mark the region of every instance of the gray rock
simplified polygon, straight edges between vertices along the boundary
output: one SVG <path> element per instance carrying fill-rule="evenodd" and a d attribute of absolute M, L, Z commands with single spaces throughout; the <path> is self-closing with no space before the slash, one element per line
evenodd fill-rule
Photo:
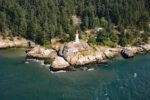
<path fill-rule="evenodd" d="M 77 52 L 86 51 L 92 50 L 92 49 L 88 44 L 87 42 L 82 41 L 78 42 L 70 42 L 65 45 L 62 51 L 62 48 L 61 51 L 62 52 L 61 55 L 63 52 L 64 55 L 68 53 L 73 53 Z"/>
<path fill-rule="evenodd" d="M 103 61 L 106 57 L 103 52 L 97 51 L 95 56 L 98 63 L 104 62 Z"/>
<path fill-rule="evenodd" d="M 9 37 L 6 37 L 6 39 L 3 39 L 0 35 L 0 49 L 7 48 L 20 47 L 28 47 L 28 40 L 24 39 L 25 38 L 18 39 L 18 37 L 13 37 L 13 40 L 10 40 Z"/>
<path fill-rule="evenodd" d="M 121 52 L 122 56 L 126 58 L 130 58 L 134 57 L 134 53 L 130 50 L 126 49 L 125 49 L 121 50 Z"/>
<path fill-rule="evenodd" d="M 64 58 L 57 56 L 53 62 L 52 63 L 51 67 L 55 70 L 59 70 L 64 69 L 70 66 L 70 65 L 67 61 L 66 62 Z"/>
<path fill-rule="evenodd" d="M 146 51 L 150 51 L 150 44 L 146 44 L 144 45 L 139 46 Z"/>
<path fill-rule="evenodd" d="M 57 52 L 55 50 L 51 49 L 45 49 L 41 47 L 38 45 L 33 48 L 28 52 L 27 53 L 27 58 L 36 58 L 41 59 L 48 58 L 52 58 L 52 59 L 56 57 L 57 56 Z"/>
<path fill-rule="evenodd" d="M 112 58 L 120 54 L 120 49 L 118 48 L 110 48 L 106 49 L 105 51 L 103 51 L 106 57 L 108 58 Z"/>

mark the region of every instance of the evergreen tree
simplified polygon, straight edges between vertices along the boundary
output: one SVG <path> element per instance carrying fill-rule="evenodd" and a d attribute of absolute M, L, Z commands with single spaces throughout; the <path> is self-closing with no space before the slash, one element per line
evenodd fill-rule
<path fill-rule="evenodd" d="M 98 35 L 101 35 L 106 38 L 110 41 L 113 42 L 117 36 L 113 31 L 114 31 L 112 27 L 112 26 L 116 26 L 120 27 L 121 25 L 127 29 L 129 29 L 133 27 L 138 30 L 144 30 L 146 34 L 147 33 L 145 28 L 147 24 L 150 20 L 149 18 L 150 16 L 150 1 L 148 0 L 0 0 L 0 31 L 1 35 L 2 33 L 6 35 L 7 31 L 10 30 L 14 36 L 19 35 L 35 41 L 38 35 L 42 35 L 38 33 L 39 32 L 43 34 L 45 34 L 41 36 L 49 36 L 48 40 L 54 37 L 58 37 L 70 35 L 72 35 L 68 37 L 72 37 L 74 32 L 74 26 L 71 24 L 70 19 L 72 15 L 76 15 L 80 17 L 82 21 L 82 24 L 78 27 L 82 30 L 80 31 L 84 31 L 87 29 L 93 29 L 96 27 L 103 27 L 104 29 L 103 33 L 98 33 Z M 125 35 L 126 36 L 131 36 L 135 32 L 131 32 L 127 34 L 121 34 L 124 35 L 119 37 L 123 39 Z M 139 38 L 143 38 L 142 36 Z"/>

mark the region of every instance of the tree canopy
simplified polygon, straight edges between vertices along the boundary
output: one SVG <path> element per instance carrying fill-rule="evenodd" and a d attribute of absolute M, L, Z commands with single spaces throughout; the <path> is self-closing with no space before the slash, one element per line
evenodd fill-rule
<path fill-rule="evenodd" d="M 10 30 L 13 35 L 20 35 L 26 38 L 36 41 L 41 44 L 43 44 L 46 42 L 42 41 L 44 39 L 48 40 L 53 37 L 60 37 L 70 35 L 75 33 L 73 33 L 74 26 L 71 22 L 70 20 L 71 16 L 75 15 L 81 18 L 82 22 L 82 24 L 78 26 L 82 32 L 86 29 L 91 29 L 97 27 L 108 27 L 106 23 L 112 22 L 110 23 L 116 26 L 123 26 L 124 28 L 131 27 L 135 27 L 140 29 L 144 29 L 144 27 L 145 23 L 149 21 L 150 16 L 150 1 L 148 0 L 0 0 L 0 33 L 2 34 L 6 33 L 5 34 L 9 32 Z M 107 37 L 112 36 L 110 35 L 104 34 L 108 31 L 110 33 L 112 33 L 107 30 L 101 33 L 97 34 L 100 35 L 107 35 Z M 105 17 L 106 21 L 104 19 Z"/>

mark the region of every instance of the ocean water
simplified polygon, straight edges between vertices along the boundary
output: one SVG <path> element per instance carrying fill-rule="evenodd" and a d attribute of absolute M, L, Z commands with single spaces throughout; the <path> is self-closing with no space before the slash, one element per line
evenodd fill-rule
<path fill-rule="evenodd" d="M 125 60 L 121 58 L 116 60 L 111 61 L 108 65 L 97 65 L 94 71 L 81 71 L 61 73 L 52 73 L 46 68 L 35 62 L 25 63 L 25 54 L 23 49 L 11 49 L 7 50 L 0 50 L 0 100 L 150 100 L 150 54 L 139 55 L 132 59 Z"/>

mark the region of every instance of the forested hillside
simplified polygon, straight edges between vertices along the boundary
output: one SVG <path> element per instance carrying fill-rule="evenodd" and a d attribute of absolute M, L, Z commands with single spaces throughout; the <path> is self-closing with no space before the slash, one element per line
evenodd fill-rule
<path fill-rule="evenodd" d="M 96 41 L 99 42 L 104 42 L 104 40 L 108 40 L 112 42 L 117 42 L 123 45 L 127 43 L 123 43 L 126 41 L 125 37 L 128 38 L 128 36 L 132 38 L 134 38 L 130 35 L 136 34 L 138 36 L 139 33 L 131 31 L 131 32 L 126 35 L 121 30 L 125 29 L 142 30 L 146 31 L 148 33 L 144 33 L 144 37 L 150 36 L 148 34 L 149 29 L 146 27 L 149 21 L 150 9 L 150 1 L 148 0 L 0 0 L 0 31 L 1 35 L 5 36 L 8 35 L 13 36 L 17 35 L 22 36 L 35 41 L 38 43 L 43 44 L 47 41 L 48 41 L 53 37 L 67 38 L 71 40 L 74 34 L 76 29 L 81 30 L 81 33 L 82 32 L 87 29 L 93 29 L 96 27 L 103 27 L 106 29 L 105 32 L 101 33 L 97 33 L 97 37 Z M 82 22 L 82 24 L 78 25 L 73 25 L 70 20 L 72 15 L 75 15 L 81 18 Z M 112 28 L 112 26 L 117 26 L 120 28 L 117 30 L 123 33 L 118 37 L 121 39 L 116 39 L 118 38 L 115 34 Z M 93 42 L 92 38 L 89 42 Z"/>

